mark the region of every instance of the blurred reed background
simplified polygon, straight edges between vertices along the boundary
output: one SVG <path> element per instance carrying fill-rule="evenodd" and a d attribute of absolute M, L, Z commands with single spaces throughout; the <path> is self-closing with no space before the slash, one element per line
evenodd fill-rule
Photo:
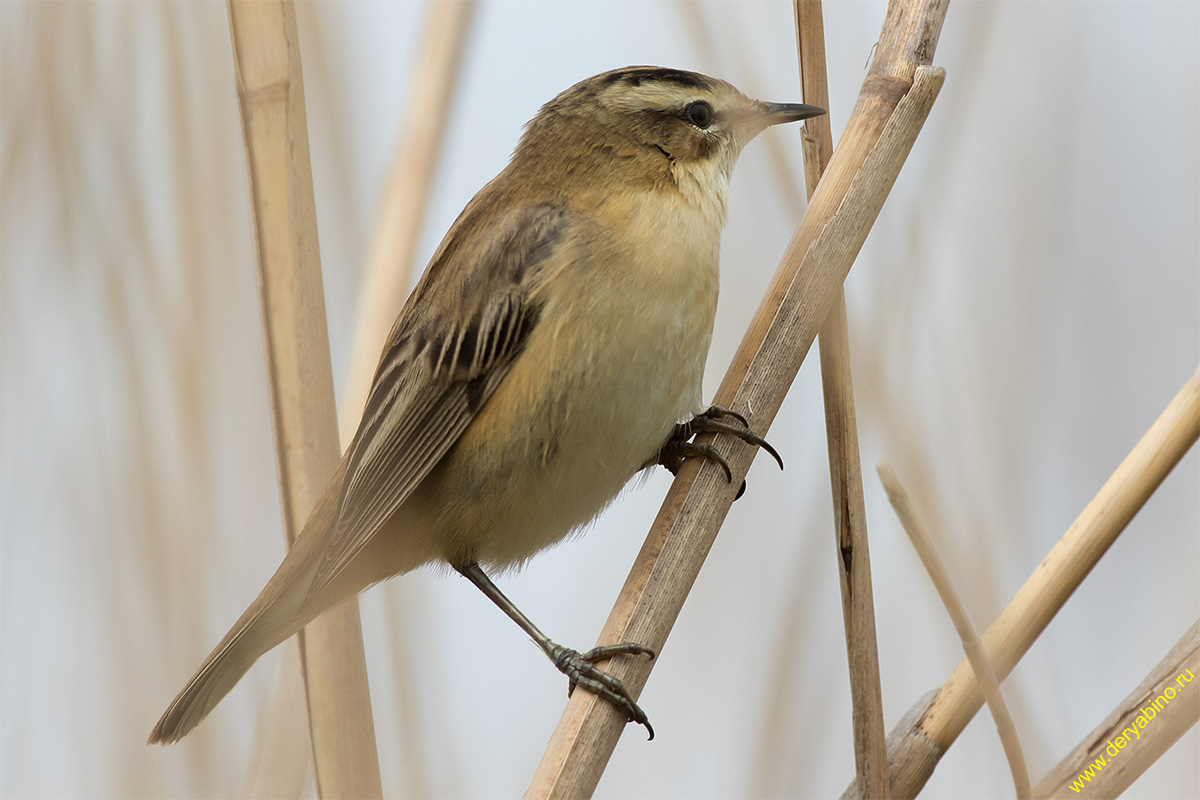
<path fill-rule="evenodd" d="M 194 735 L 166 750 L 142 744 L 156 716 L 277 565 L 283 546 L 246 183 L 225 5 L 218 3 L 0 2 L 0 557 L 0 792 L 6 797 L 242 796 L 265 774 L 298 796 L 313 793 L 304 740 L 257 755 L 285 663 L 272 652 Z M 1200 362 L 1200 6 L 1176 2 L 1043 3 L 952 3 L 935 62 L 948 70 L 941 96 L 846 285 L 871 544 L 884 704 L 889 727 L 962 658 L 956 635 L 869 466 L 886 454 L 920 507 L 977 628 L 986 627 Z M 597 790 L 604 797 L 832 796 L 853 777 L 848 694 L 818 369 L 810 357 L 769 436 L 789 465 L 756 464 L 641 699 L 659 734 L 653 745 L 625 736 Z M 420 268 L 467 199 L 503 166 L 524 122 L 552 95 L 589 74 L 631 63 L 661 64 L 713 73 L 766 100 L 798 98 L 790 3 L 480 2 L 470 29 L 415 257 Z M 523 792 L 565 701 L 561 679 L 488 602 L 462 580 L 419 572 L 369 591 L 361 602 L 385 796 L 490 797 Z M 1143 678 L 1200 611 L 1200 473 L 1194 453 L 1181 462 L 1004 685 L 1035 783 Z M 410 113 L 426 5 L 358 2 L 297 5 L 334 377 L 343 398 L 380 197 Z M 627 493 L 579 540 L 548 553 L 501 585 L 557 640 L 584 647 L 593 643 L 669 482 L 658 473 Z M 706 388 L 715 389 L 800 214 L 793 196 L 781 193 L 769 147 L 757 142 L 745 152 L 733 182 L 723 259 L 723 292 Z M 843 127 L 882 19 L 883 3 L 834 2 L 824 8 L 834 135 Z M 995 797 L 1012 793 L 992 723 L 979 716 L 942 761 L 923 797 Z M 1200 790 L 1200 735 L 1192 729 L 1126 795 L 1193 798 Z M 771 131 L 796 180 L 803 185 L 795 131 Z"/>

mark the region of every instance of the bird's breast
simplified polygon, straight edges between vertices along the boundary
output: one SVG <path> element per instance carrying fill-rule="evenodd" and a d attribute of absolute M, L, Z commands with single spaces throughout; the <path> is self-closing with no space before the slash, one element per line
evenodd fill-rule
<path fill-rule="evenodd" d="M 698 410 L 704 366 L 711 339 L 718 294 L 719 224 L 685 203 L 666 202 L 658 195 L 631 195 L 605 211 L 620 221 L 606 226 L 616 231 L 613 246 L 598 248 L 606 255 L 593 267 L 594 307 L 588 326 L 605 333 L 595 340 L 592 358 L 595 385 L 601 394 L 616 398 L 614 412 L 626 420 L 641 417 L 641 424 L 631 424 L 631 446 L 644 458 L 645 443 L 632 440 L 644 436 L 657 446 L 672 424 Z"/>
<path fill-rule="evenodd" d="M 550 440 L 534 443 L 551 485 L 594 498 L 588 519 L 656 452 L 678 422 L 701 410 L 701 386 L 717 303 L 719 230 L 684 207 L 665 205 L 652 198 L 632 196 L 603 209 L 592 234 L 582 237 L 555 279 L 543 317 L 522 358 L 522 368 L 542 370 L 548 391 L 540 399 L 539 427 Z"/>
<path fill-rule="evenodd" d="M 717 302 L 719 229 L 644 199 L 626 198 L 623 205 L 584 223 L 555 252 L 536 300 L 541 308 L 538 321 L 508 374 L 437 473 L 439 507 L 450 512 L 468 497 L 470 509 L 488 509 L 482 517 L 471 511 L 453 524 L 459 535 L 471 530 L 474 536 L 460 547 L 491 564 L 518 563 L 593 518 L 665 441 L 675 424 L 701 409 L 701 385 Z"/>

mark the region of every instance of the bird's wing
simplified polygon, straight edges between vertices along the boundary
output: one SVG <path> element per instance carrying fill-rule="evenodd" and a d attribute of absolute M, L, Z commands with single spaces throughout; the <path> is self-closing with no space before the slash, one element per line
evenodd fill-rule
<path fill-rule="evenodd" d="M 376 372 L 360 425 L 350 448 L 335 528 L 306 597 L 313 599 L 350 563 L 453 445 L 503 379 L 538 320 L 540 308 L 536 293 L 548 258 L 561 246 L 573 222 L 567 211 L 554 205 L 519 206 L 484 226 L 469 206 L 446 238 L 398 319 Z"/>

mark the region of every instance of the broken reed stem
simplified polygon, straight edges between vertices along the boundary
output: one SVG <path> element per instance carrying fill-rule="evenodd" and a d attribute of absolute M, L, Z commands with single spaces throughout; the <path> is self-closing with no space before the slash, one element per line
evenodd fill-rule
<path fill-rule="evenodd" d="M 1096 494 L 982 637 L 983 648 L 999 679 L 1006 677 L 1142 506 L 1200 435 L 1200 372 L 1189 379 Z M 961 662 L 937 693 L 929 707 L 912 722 L 899 725 L 889 736 L 889 760 L 893 798 L 913 798 L 927 781 L 940 758 L 979 709 L 982 699 L 969 663 Z M 859 797 L 850 788 L 843 797 Z"/>
<path fill-rule="evenodd" d="M 944 70 L 904 59 L 913 54 L 931 57 L 946 5 L 938 0 L 891 0 L 885 25 L 891 61 L 880 61 L 868 75 L 845 132 L 808 211 L 788 247 L 713 403 L 744 413 L 753 429 L 766 432 L 832 304 L 919 132 L 944 79 Z M 632 641 L 660 651 L 754 455 L 754 449 L 736 442 L 723 442 L 733 479 L 730 483 L 719 469 L 702 468 L 696 459 L 685 463 L 672 486 L 623 587 L 598 641 L 603 644 Z M 623 712 L 584 690 L 573 694 L 525 795 L 530 798 L 591 796 L 625 725 Z M 604 666 L 637 698 L 654 663 L 645 659 L 620 657 Z"/>
<path fill-rule="evenodd" d="M 239 103 L 247 156 L 271 398 L 286 529 L 290 544 L 301 529 L 340 458 L 318 246 L 299 49 L 293 4 L 276 0 L 230 0 L 228 7 Z M 321 797 L 382 797 L 357 602 L 353 600 L 322 616 L 300 634 L 318 792 Z"/>
<path fill-rule="evenodd" d="M 863 488 L 853 392 L 844 289 L 839 287 L 832 309 L 821 328 L 818 338 L 827 433 L 839 580 L 841 591 L 852 706 L 853 742 L 858 783 L 865 795 L 885 800 L 889 797 L 887 756 Z M 803 102 L 829 110 L 822 8 L 820 0 L 793 0 Z M 811 198 L 834 150 L 829 113 L 809 121 L 802 130 L 807 197 Z"/>
<path fill-rule="evenodd" d="M 1014 723 L 1003 698 L 995 671 L 984 653 L 980 642 L 942 561 L 926 529 L 918 517 L 906 492 L 890 464 L 885 460 L 877 463 L 876 471 L 898 518 L 927 571 L 959 636 L 968 660 L 980 685 L 992 715 L 1012 773 L 1017 798 L 1025 800 L 1031 797 L 1030 779 Z"/>
<path fill-rule="evenodd" d="M 477 6 L 476 0 L 441 0 L 427 3 L 418 55 L 410 72 L 405 108 L 404 123 L 377 216 L 370 254 L 361 284 L 356 330 L 340 418 L 341 441 L 348 443 L 357 429 L 384 342 L 407 296 L 417 248 L 425 221 L 430 193 L 444 139 L 445 128 L 456 93 L 466 41 Z"/>
<path fill-rule="evenodd" d="M 1099 798 L 1116 797 L 1127 788 L 1200 719 L 1200 685 L 1194 678 L 1200 671 L 1200 620 L 1196 621 L 1131 694 L 1042 780 L 1034 791 L 1037 798 Z"/>

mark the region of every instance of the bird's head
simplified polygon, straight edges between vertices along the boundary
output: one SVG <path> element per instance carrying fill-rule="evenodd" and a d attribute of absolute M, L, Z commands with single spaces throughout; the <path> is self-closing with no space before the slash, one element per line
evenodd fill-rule
<path fill-rule="evenodd" d="M 632 187 L 648 184 L 674 186 L 686 195 L 719 193 L 723 202 L 724 186 L 743 147 L 767 126 L 805 119 L 825 112 L 810 105 L 765 103 L 749 98 L 727 82 L 693 72 L 650 66 L 634 66 L 599 74 L 574 85 L 544 105 L 527 127 L 513 160 L 575 192 L 588 186 Z"/>

